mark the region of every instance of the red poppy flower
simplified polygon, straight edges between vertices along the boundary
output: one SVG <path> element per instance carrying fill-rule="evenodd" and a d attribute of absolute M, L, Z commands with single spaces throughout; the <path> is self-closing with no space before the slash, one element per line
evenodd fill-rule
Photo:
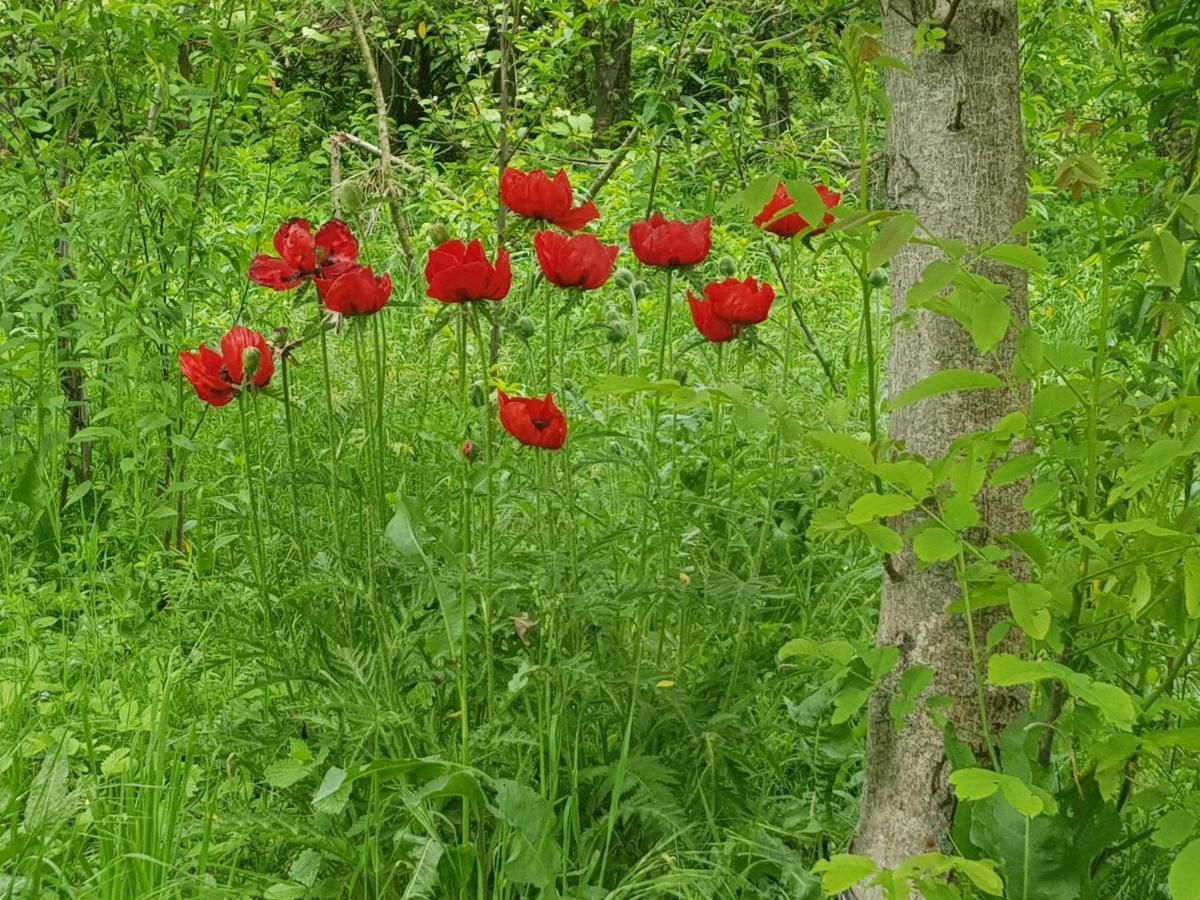
<path fill-rule="evenodd" d="M 794 208 L 794 202 L 788 192 L 785 184 L 779 182 L 774 194 L 758 215 L 754 217 L 753 223 L 769 232 L 788 239 L 808 229 L 810 224 L 796 211 L 776 218 L 778 214 L 789 208 Z M 832 191 L 823 185 L 817 185 L 816 190 L 827 209 L 831 209 L 837 206 L 841 198 L 841 193 Z M 808 236 L 815 236 L 823 233 L 834 220 L 832 213 L 826 213 L 822 220 L 821 226 L 812 230 Z"/>
<path fill-rule="evenodd" d="M 590 200 L 578 207 L 572 208 L 573 194 L 567 175 L 561 168 L 551 180 L 541 169 L 525 172 L 510 167 L 505 169 L 500 178 L 500 197 L 505 206 L 516 214 L 527 218 L 544 220 L 568 231 L 577 231 L 599 217 L 598 209 Z"/>
<path fill-rule="evenodd" d="M 455 303 L 478 300 L 502 300 L 511 288 L 512 276 L 508 252 L 502 248 L 498 252 L 494 266 L 487 261 L 481 242 L 477 239 L 468 244 L 454 239 L 429 250 L 425 273 L 428 284 L 427 295 L 442 302 Z"/>
<path fill-rule="evenodd" d="M 201 344 L 197 352 L 180 351 L 179 358 L 181 372 L 193 386 L 199 398 L 215 407 L 221 407 L 229 403 L 241 389 L 256 389 L 266 387 L 274 373 L 274 359 L 270 348 L 262 335 L 243 326 L 234 326 L 221 340 L 221 355 Z"/>
<path fill-rule="evenodd" d="M 379 311 L 387 302 L 392 291 L 392 283 L 388 273 L 378 278 L 369 267 L 355 265 L 331 278 L 313 279 L 326 310 L 346 316 L 370 315 Z"/>
<path fill-rule="evenodd" d="M 702 300 L 696 297 L 689 291 L 687 297 L 693 321 L 697 329 L 707 340 L 717 343 L 729 341 L 737 337 L 741 330 L 742 326 L 731 323 L 719 317 L 715 311 L 715 304 L 710 300 Z"/>
<path fill-rule="evenodd" d="M 248 272 L 250 279 L 261 285 L 280 291 L 289 290 L 301 284 L 308 278 L 329 278 L 356 262 L 359 250 L 357 242 L 344 222 L 336 219 L 330 220 L 313 235 L 311 225 L 306 219 L 294 218 L 281 225 L 274 238 L 274 245 L 279 257 L 259 255 L 254 258 Z"/>
<path fill-rule="evenodd" d="M 692 223 L 667 220 L 657 211 L 647 220 L 636 222 L 630 227 L 629 234 L 630 246 L 638 260 L 647 265 L 669 267 L 692 265 L 702 262 L 709 254 L 712 244 L 711 235 L 712 217 L 708 216 Z"/>
<path fill-rule="evenodd" d="M 606 246 L 589 233 L 569 237 L 553 231 L 540 231 L 534 237 L 535 251 L 543 273 L 549 281 L 559 287 L 592 290 L 601 287 L 612 274 L 614 261 L 619 252 L 619 246 Z"/>
<path fill-rule="evenodd" d="M 704 290 L 705 297 L 712 305 L 714 314 L 732 325 L 743 326 L 757 324 L 766 320 L 775 297 L 774 289 L 769 283 L 756 281 L 752 276 L 743 280 L 729 278 L 721 282 L 707 284 Z"/>
<path fill-rule="evenodd" d="M 523 444 L 546 449 L 556 450 L 562 448 L 567 436 L 567 421 L 555 404 L 552 395 L 548 393 L 544 399 L 530 398 L 510 398 L 502 391 L 497 391 L 501 424 L 505 430 Z"/>

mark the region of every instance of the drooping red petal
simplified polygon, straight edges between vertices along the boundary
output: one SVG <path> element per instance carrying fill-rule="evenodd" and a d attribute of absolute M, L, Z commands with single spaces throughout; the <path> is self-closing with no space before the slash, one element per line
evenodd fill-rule
<path fill-rule="evenodd" d="M 265 255 L 256 255 L 253 260 L 247 274 L 250 279 L 256 283 L 277 291 L 284 291 L 292 289 L 302 283 L 304 276 L 301 272 L 283 259 Z"/>
<path fill-rule="evenodd" d="M 693 321 L 700 334 L 710 341 L 718 343 L 731 340 L 739 335 L 740 327 L 717 316 L 711 302 L 697 298 L 689 291 L 687 297 Z"/>
<path fill-rule="evenodd" d="M 197 352 L 181 351 L 178 356 L 181 372 L 193 387 L 199 399 L 215 407 L 221 407 L 229 403 L 236 393 L 234 386 L 228 382 L 222 373 L 223 362 L 220 356 L 202 344 Z"/>
<path fill-rule="evenodd" d="M 705 296 L 710 303 L 716 316 L 734 325 L 743 326 L 757 324 L 766 320 L 775 297 L 774 288 L 768 283 L 760 283 L 752 277 L 742 280 L 729 278 L 721 282 L 708 284 L 705 288 Z"/>
<path fill-rule="evenodd" d="M 566 211 L 549 220 L 555 225 L 567 231 L 577 231 L 583 228 L 592 221 L 600 217 L 598 209 L 590 199 L 580 206 Z"/>
<path fill-rule="evenodd" d="M 315 243 L 320 252 L 319 263 L 322 267 L 356 262 L 359 251 L 358 243 L 347 225 L 339 219 L 331 219 L 318 230 L 315 237 Z"/>
<path fill-rule="evenodd" d="M 392 289 L 391 277 L 386 274 L 377 278 L 369 267 L 355 266 L 332 279 L 315 279 L 317 288 L 326 309 L 344 316 L 369 315 L 379 311 L 386 304 Z"/>
<path fill-rule="evenodd" d="M 245 327 L 240 325 L 232 327 L 222 339 L 221 344 L 224 367 L 233 386 L 242 385 L 245 379 L 244 366 L 246 351 L 251 348 L 258 352 L 259 360 L 251 380 L 254 387 L 261 388 L 268 384 L 274 372 L 274 361 L 272 351 L 261 334 Z"/>
<path fill-rule="evenodd" d="M 312 273 L 317 267 L 316 246 L 309 220 L 294 218 L 282 224 L 275 234 L 274 245 L 281 259 L 305 274 Z"/>

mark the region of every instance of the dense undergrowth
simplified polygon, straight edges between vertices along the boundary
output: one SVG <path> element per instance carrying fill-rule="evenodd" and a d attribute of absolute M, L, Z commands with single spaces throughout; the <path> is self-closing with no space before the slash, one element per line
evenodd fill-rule
<path fill-rule="evenodd" d="M 872 489 L 872 476 L 811 434 L 867 435 L 871 400 L 868 360 L 886 357 L 887 290 L 873 282 L 865 328 L 855 238 L 838 232 L 786 243 L 755 228 L 737 193 L 749 182 L 799 177 L 844 191 L 844 208 L 882 208 L 882 95 L 868 102 L 862 197 L 857 125 L 835 33 L 817 25 L 785 75 L 801 85 L 805 120 L 781 135 L 762 133 L 751 65 L 711 57 L 739 46 L 719 18 L 668 13 L 634 55 L 648 95 L 639 138 L 598 194 L 598 234 L 633 272 L 585 295 L 555 290 L 538 278 L 530 223 L 510 217 L 504 229 L 515 278 L 510 296 L 488 309 L 444 306 L 425 296 L 424 253 L 449 235 L 496 244 L 495 107 L 485 43 L 465 9 L 446 22 L 467 48 L 457 83 L 424 124 L 399 134 L 401 204 L 418 260 L 402 253 L 373 157 L 346 148 L 338 200 L 368 262 L 395 282 L 382 314 L 318 333 L 315 291 L 262 291 L 244 273 L 284 219 L 332 215 L 328 143 L 335 130 L 376 139 L 355 60 L 285 43 L 301 22 L 232 4 L 207 23 L 173 14 L 162 32 L 124 3 L 103 9 L 28 7 L 7 28 L 39 39 L 13 59 L 0 216 L 0 896 L 159 897 L 821 897 L 814 863 L 846 849 L 857 815 L 867 689 L 880 674 L 871 644 L 884 561 L 864 531 L 830 526 L 830 515 Z M 1195 757 L 1194 605 L 1196 404 L 1195 265 L 1147 244 L 1149 221 L 1190 242 L 1200 211 L 1174 161 L 1063 123 L 1061 109 L 1094 107 L 1078 121 L 1137 120 L 1156 72 L 1153 44 L 1132 64 L 1071 17 L 1026 24 L 1033 48 L 1087 40 L 1131 89 L 1114 100 L 1085 90 L 1082 62 L 1031 56 L 1026 108 L 1033 202 L 1031 308 L 1039 343 L 1029 426 L 1036 540 L 1025 547 L 1053 596 L 1038 609 L 1054 619 L 1028 647 L 1118 686 L 1138 703 L 1136 728 L 1069 701 L 1051 761 L 1022 777 L 1059 796 L 1065 810 L 1036 834 L 1043 897 L 1166 897 L 1167 869 L 1200 818 Z M 687 318 L 688 279 L 636 266 L 625 231 L 652 208 L 689 220 L 714 215 L 714 252 L 690 279 L 758 276 L 781 293 L 770 320 L 725 346 L 706 343 Z M 613 150 L 598 150 L 549 68 L 561 56 L 562 22 L 519 32 L 515 166 L 571 169 L 580 186 L 604 170 Z M 204 407 L 177 373 L 176 352 L 219 337 L 236 320 L 292 340 L 286 382 L 220 410 Z M 492 391 L 557 396 L 572 429 L 562 452 L 540 452 L 507 438 L 494 419 Z M 1101 160 L 1110 171 L 1078 199 L 1052 184 L 1062 159 Z M 61 374 L 81 370 L 91 419 L 71 437 Z M 678 30 L 710 52 L 680 74 L 664 36 Z M 790 308 L 800 308 L 835 374 L 831 385 Z M 1043 738 L 1026 730 L 1003 745 L 1014 759 Z M 92 449 L 88 478 L 73 479 L 82 446 Z M 999 859 L 1011 835 L 998 835 L 984 858 Z M 191 52 L 186 74 L 175 63 L 180 39 Z M 1104 502 L 1085 511 L 1089 478 Z M 1094 369 L 1099 337 L 1111 366 Z M 66 55 L 71 84 L 53 83 Z"/>

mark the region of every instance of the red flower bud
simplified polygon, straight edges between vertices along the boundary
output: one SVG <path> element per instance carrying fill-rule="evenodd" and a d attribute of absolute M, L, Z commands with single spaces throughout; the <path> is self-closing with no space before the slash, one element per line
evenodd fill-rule
<path fill-rule="evenodd" d="M 794 209 L 794 202 L 788 192 L 785 184 L 779 182 L 774 194 L 758 215 L 754 217 L 753 223 L 769 232 L 788 239 L 809 229 L 810 225 L 797 211 L 781 215 L 785 210 Z M 831 209 L 837 206 L 841 198 L 841 194 L 830 190 L 824 185 L 819 185 L 815 188 L 826 208 Z M 835 217 L 830 213 L 826 213 L 820 226 L 809 232 L 809 236 L 815 236 L 824 232 L 827 226 L 833 223 Z"/>

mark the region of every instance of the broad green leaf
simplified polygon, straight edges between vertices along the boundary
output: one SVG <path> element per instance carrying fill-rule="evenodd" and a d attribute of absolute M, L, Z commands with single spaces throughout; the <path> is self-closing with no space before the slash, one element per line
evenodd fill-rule
<path fill-rule="evenodd" d="M 1151 841 L 1154 845 L 1165 849 L 1177 846 L 1192 836 L 1196 829 L 1197 823 L 1196 815 L 1189 810 L 1180 808 L 1173 810 L 1158 820 Z"/>
<path fill-rule="evenodd" d="M 328 769 L 320 785 L 314 794 L 311 802 L 314 808 L 321 812 L 331 815 L 336 815 L 344 808 L 349 799 L 352 783 L 347 777 L 347 771 L 335 766 Z"/>
<path fill-rule="evenodd" d="M 1009 587 L 1008 594 L 1009 604 L 1016 622 L 1029 636 L 1040 640 L 1045 638 L 1049 630 L 1051 619 L 1049 609 L 1052 599 L 1050 592 L 1041 585 L 1019 582 Z"/>
<path fill-rule="evenodd" d="M 941 527 L 928 527 L 921 531 L 913 540 L 913 549 L 919 559 L 923 562 L 930 563 L 947 561 L 955 558 L 959 554 L 960 544 L 958 537 L 954 534 Z"/>
<path fill-rule="evenodd" d="M 1004 486 L 1031 476 L 1036 463 L 1036 456 L 1032 453 L 1024 453 L 1012 457 L 997 466 L 991 474 L 991 483 L 995 486 Z"/>
<path fill-rule="evenodd" d="M 838 894 L 856 885 L 876 872 L 877 867 L 874 861 L 866 857 L 850 854 L 835 854 L 827 860 L 820 860 L 813 867 L 814 874 L 820 875 L 823 889 L 830 895 Z"/>
<path fill-rule="evenodd" d="M 1023 270 L 1038 273 L 1044 272 L 1047 267 L 1046 260 L 1028 246 L 1013 244 L 1000 244 L 984 250 L 982 255 L 987 258 Z"/>
<path fill-rule="evenodd" d="M 935 260 L 926 266 L 917 282 L 910 290 L 906 298 L 906 304 L 911 308 L 923 308 L 931 298 L 944 290 L 961 271 L 960 267 L 957 263 L 947 260 Z"/>
<path fill-rule="evenodd" d="M 1175 290 L 1179 289 L 1185 265 L 1185 256 L 1183 248 L 1178 239 L 1169 231 L 1159 230 L 1152 235 L 1149 242 L 1149 259 L 1159 284 Z"/>
<path fill-rule="evenodd" d="M 69 770 L 69 761 L 65 746 L 61 743 L 48 749 L 30 783 L 25 805 L 23 826 L 26 833 L 47 840 L 74 815 L 78 800 L 77 796 L 70 793 L 68 786 Z"/>
<path fill-rule="evenodd" d="M 903 548 L 903 539 L 895 530 L 879 522 L 869 521 L 856 526 L 864 535 L 872 546 L 881 552 L 891 555 L 899 554 Z"/>
<path fill-rule="evenodd" d="M 889 408 L 896 410 L 933 397 L 969 390 L 992 389 L 1003 388 L 1003 383 L 997 376 L 990 373 L 964 369 L 947 369 L 935 373 L 918 382 L 892 398 Z"/>
<path fill-rule="evenodd" d="M 1200 617 L 1200 552 L 1194 549 L 1186 552 L 1183 557 L 1183 577 L 1185 606 L 1188 616 L 1192 618 Z"/>
<path fill-rule="evenodd" d="M 917 219 L 910 214 L 905 213 L 887 220 L 880 228 L 868 252 L 867 263 L 870 269 L 878 268 L 888 262 L 909 240 L 917 226 Z"/>
<path fill-rule="evenodd" d="M 1185 846 L 1176 857 L 1171 866 L 1168 876 L 1168 884 L 1172 900 L 1200 900 L 1200 838 Z"/>
<path fill-rule="evenodd" d="M 875 467 L 875 472 L 884 482 L 893 486 L 919 500 L 927 496 L 932 485 L 933 475 L 928 466 L 916 460 L 897 460 L 899 461 L 878 463 Z"/>
<path fill-rule="evenodd" d="M 859 525 L 870 521 L 895 517 L 914 508 L 917 502 L 908 496 L 897 494 L 882 494 L 871 492 L 859 497 L 851 507 L 845 520 L 852 525 Z"/>
<path fill-rule="evenodd" d="M 868 445 L 848 434 L 838 433 L 814 432 L 809 436 L 813 441 L 825 448 L 860 466 L 869 470 L 874 467 L 874 458 Z"/>
<path fill-rule="evenodd" d="M 867 688 L 852 686 L 847 686 L 842 689 L 835 698 L 834 712 L 831 718 L 831 724 L 838 725 L 848 720 L 863 707 L 871 695 Z"/>
<path fill-rule="evenodd" d="M 933 668 L 915 664 L 905 670 L 899 680 L 896 693 L 889 702 L 889 713 L 897 731 L 902 730 L 908 717 L 915 711 L 919 697 L 931 684 L 935 674 Z"/>
<path fill-rule="evenodd" d="M 949 782 L 961 800 L 980 800 L 991 796 L 999 790 L 1008 804 L 1026 817 L 1035 817 L 1045 812 L 1054 815 L 1057 811 L 1057 805 L 1052 796 L 1040 788 L 1026 784 L 1014 776 L 979 768 L 958 769 L 950 774 Z"/>
<path fill-rule="evenodd" d="M 264 779 L 269 786 L 276 788 L 286 788 L 306 778 L 311 773 L 311 765 L 291 757 L 273 762 L 267 766 L 264 772 Z"/>

